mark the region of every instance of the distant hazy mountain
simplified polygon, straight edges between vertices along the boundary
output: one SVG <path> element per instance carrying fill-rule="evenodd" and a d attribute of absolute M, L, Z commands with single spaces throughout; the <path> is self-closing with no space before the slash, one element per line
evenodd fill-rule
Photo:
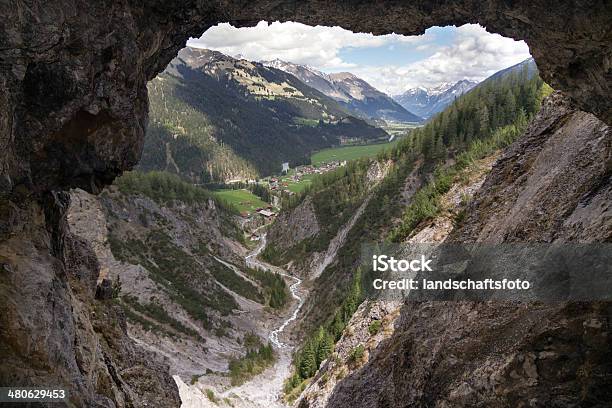
<path fill-rule="evenodd" d="M 369 119 L 402 122 L 420 122 L 422 118 L 407 110 L 386 94 L 378 90 L 359 77 L 347 72 L 331 74 L 326 74 L 310 67 L 291 63 L 277 59 L 272 61 L 263 61 L 264 65 L 276 68 L 292 74 L 305 83 L 337 101 L 353 113 L 365 119 Z"/>
<path fill-rule="evenodd" d="M 433 88 L 429 88 L 419 87 L 408 90 L 400 95 L 394 96 L 395 100 L 408 110 L 417 114 L 426 119 L 445 109 L 450 104 L 459 96 L 473 88 L 478 83 L 468 80 L 462 80 L 455 83 L 445 83 Z"/>
<path fill-rule="evenodd" d="M 236 59 L 215 51 L 185 47 L 169 65 L 165 71 L 149 83 L 150 122 L 140 167 L 145 170 L 163 170 L 175 172 L 196 182 L 217 181 L 265 175 L 280 171 L 282 162 L 289 162 L 291 166 L 307 162 L 312 151 L 339 144 L 343 141 L 368 141 L 388 138 L 386 132 L 350 115 L 339 103 L 286 72 L 242 59 Z"/>

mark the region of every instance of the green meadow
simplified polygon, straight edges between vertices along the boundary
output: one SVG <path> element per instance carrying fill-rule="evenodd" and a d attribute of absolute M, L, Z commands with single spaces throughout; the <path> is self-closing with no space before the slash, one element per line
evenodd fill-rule
<path fill-rule="evenodd" d="M 312 174 L 308 174 L 303 176 L 299 182 L 292 181 L 290 177 L 285 177 L 281 178 L 281 183 L 285 183 L 289 184 L 285 187 L 282 188 L 286 188 L 290 191 L 297 193 L 302 192 L 307 186 L 311 184 L 311 180 L 316 175 Z"/>
<path fill-rule="evenodd" d="M 269 206 L 257 196 L 247 190 L 243 189 L 234 190 L 230 189 L 224 189 L 222 190 L 213 191 L 213 194 L 218 198 L 224 201 L 241 212 L 247 212 L 252 213 L 258 208 Z"/>
<path fill-rule="evenodd" d="M 387 148 L 394 146 L 397 142 L 398 138 L 391 142 L 365 145 L 335 147 L 322 150 L 316 153 L 311 156 L 311 163 L 316 166 L 334 161 L 353 160 L 365 157 L 375 157 L 378 153 Z"/>

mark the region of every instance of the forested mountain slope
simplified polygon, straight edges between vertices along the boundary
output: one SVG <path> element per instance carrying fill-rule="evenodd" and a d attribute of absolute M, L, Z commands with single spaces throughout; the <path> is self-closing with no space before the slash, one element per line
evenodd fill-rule
<path fill-rule="evenodd" d="M 289 297 L 286 285 L 280 276 L 247 268 L 244 260 L 247 250 L 243 245 L 243 232 L 238 226 L 235 212 L 203 189 L 181 180 L 177 175 L 158 172 L 145 173 L 131 172 L 118 179 L 114 185 L 97 198 L 80 190 L 74 191 L 68 218 L 72 231 L 78 236 L 91 242 L 101 266 L 100 279 L 108 279 L 114 282 L 112 290 L 107 296 L 126 316 L 129 335 L 148 349 L 166 357 L 172 374 L 179 375 L 188 382 L 193 375 L 203 375 L 207 370 L 227 372 L 230 362 L 245 355 L 246 351 L 242 343 L 245 336 L 264 336 L 266 322 L 274 319 L 274 313 L 285 305 Z"/>
<path fill-rule="evenodd" d="M 281 163 L 289 162 L 291 166 L 308 162 L 312 151 L 346 142 L 384 139 L 387 135 L 384 131 L 352 116 L 333 99 L 306 85 L 288 73 L 245 60 L 238 60 L 214 51 L 184 48 L 162 74 L 149 83 L 150 121 L 142 159 L 139 166 L 144 170 L 164 170 L 177 173 L 196 182 L 223 181 L 235 178 L 252 178 L 280 171 Z"/>
<path fill-rule="evenodd" d="M 481 406 L 519 406 L 527 401 L 536 406 L 608 406 L 612 397 L 609 321 L 609 302 L 564 302 L 452 301 L 446 302 L 412 301 L 408 299 L 403 305 L 392 335 L 369 352 L 352 373 L 339 380 L 328 399 L 326 407 L 335 408 L 357 405 L 362 407 L 435 405 L 464 407 Z M 544 100 L 542 108 L 519 139 L 505 150 L 451 232 L 446 242 L 481 243 L 543 243 L 568 244 L 607 243 L 612 239 L 610 170 L 609 165 L 611 128 L 591 114 L 578 110 L 561 93 L 555 93 Z M 552 270 L 551 278 L 561 282 L 567 277 Z"/>
<path fill-rule="evenodd" d="M 273 238 L 283 237 L 283 233 L 274 229 L 290 226 L 290 221 L 273 227 L 269 247 L 265 253 L 271 261 L 283 264 L 288 263 L 301 270 L 305 277 L 315 267 L 337 230 L 361 204 L 365 206 L 362 214 L 350 230 L 334 261 L 312 282 L 313 288 L 303 310 L 301 330 L 313 333 L 296 358 L 296 372 L 289 388 L 298 387 L 302 380 L 314 375 L 318 366 L 330 352 L 329 342 L 340 338 L 346 324 L 363 298 L 368 278 L 360 273 L 361 247 L 364 243 L 406 239 L 415 227 L 428 221 L 440 211 L 439 198 L 448 191 L 457 178 L 460 170 L 470 166 L 472 162 L 510 144 L 524 129 L 529 118 L 537 112 L 542 99 L 551 89 L 526 69 L 513 70 L 486 81 L 458 99 L 423 128 L 415 129 L 392 150 L 383 153 L 374 161 L 363 160 L 353 163 L 349 167 L 315 181 L 305 195 L 286 203 L 287 218 L 291 220 L 291 212 L 303 211 L 304 202 L 309 204 L 321 228 L 298 243 Z M 372 173 L 371 168 L 386 167 L 385 176 L 374 185 L 368 182 Z"/>

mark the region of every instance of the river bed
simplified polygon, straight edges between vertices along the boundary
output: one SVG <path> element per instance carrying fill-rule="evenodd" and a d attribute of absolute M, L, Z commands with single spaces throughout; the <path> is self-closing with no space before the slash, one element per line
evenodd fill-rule
<path fill-rule="evenodd" d="M 295 302 L 291 314 L 277 327 L 268 334 L 269 341 L 273 345 L 277 358 L 275 364 L 250 380 L 239 386 L 216 392 L 215 395 L 218 400 L 216 404 L 207 397 L 198 383 L 194 385 L 188 385 L 178 376 L 173 377 L 177 384 L 182 402 L 181 408 L 217 407 L 226 405 L 224 399 L 231 401 L 232 406 L 236 408 L 285 408 L 289 407 L 281 400 L 284 381 L 290 375 L 291 365 L 291 355 L 294 346 L 287 342 L 281 341 L 282 334 L 291 323 L 296 320 L 304 301 L 304 296 L 300 294 L 301 279 L 289 274 L 284 270 L 261 261 L 258 256 L 266 245 L 266 235 L 263 234 L 256 248 L 244 258 L 248 267 L 274 271 L 285 277 L 290 283 L 289 289 Z"/>

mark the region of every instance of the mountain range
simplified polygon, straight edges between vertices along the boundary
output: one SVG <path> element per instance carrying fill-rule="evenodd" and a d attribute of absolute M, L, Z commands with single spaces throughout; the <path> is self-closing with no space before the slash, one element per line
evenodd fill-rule
<path fill-rule="evenodd" d="M 308 66 L 296 64 L 277 59 L 272 61 L 261 61 L 264 65 L 282 70 L 295 76 L 303 82 L 335 100 L 355 115 L 365 119 L 398 122 L 421 122 L 423 118 L 402 106 L 386 94 L 373 87 L 364 80 L 349 72 L 327 74 Z"/>
<path fill-rule="evenodd" d="M 422 121 L 410 111 L 417 112 L 426 119 L 443 109 L 457 97 L 473 88 L 476 83 L 465 80 L 431 89 L 417 88 L 397 97 L 396 101 L 351 73 L 325 74 L 310 67 L 277 60 L 259 63 L 231 57 L 215 51 L 187 47 L 181 51 L 162 74 L 149 83 L 150 117 L 140 168 L 145 171 L 156 170 L 170 171 L 196 183 L 224 182 L 235 179 L 255 178 L 278 172 L 283 162 L 289 162 L 291 166 L 308 163 L 313 151 L 348 143 L 364 143 L 386 139 L 389 135 L 379 127 L 388 121 Z M 536 70 L 532 59 L 507 70 L 526 65 L 528 70 Z"/>
<path fill-rule="evenodd" d="M 477 82 L 464 79 L 456 82 L 450 82 L 444 83 L 432 88 L 418 87 L 410 89 L 401 94 L 392 97 L 406 109 L 426 119 L 429 119 L 446 108 L 459 96 L 473 89 L 479 83 Z M 526 69 L 528 77 L 537 74 L 537 67 L 533 58 L 529 58 L 519 63 L 497 72 L 485 80 L 486 81 L 505 76 L 511 72 L 515 72 Z"/>
<path fill-rule="evenodd" d="M 150 121 L 140 166 L 141 170 L 162 170 L 174 172 L 197 183 L 226 181 L 236 178 L 252 178 L 280 171 L 281 163 L 289 162 L 291 166 L 308 162 L 313 151 L 350 142 L 364 142 L 387 139 L 389 134 L 357 117 L 344 105 L 284 71 L 242 59 L 236 59 L 215 51 L 187 47 L 180 52 L 163 73 L 149 83 Z"/>
<path fill-rule="evenodd" d="M 524 70 L 528 77 L 539 74 L 537 66 L 533 58 L 529 58 L 519 63 L 499 71 L 487 78 L 487 80 L 490 80 L 506 76 L 510 73 L 515 72 L 519 72 Z"/>
<path fill-rule="evenodd" d="M 457 97 L 472 89 L 479 82 L 470 81 L 465 79 L 454 83 L 444 83 L 438 86 L 431 88 L 418 87 L 410 89 L 399 95 L 394 96 L 395 100 L 406 109 L 426 119 L 428 119 L 445 109 Z"/>

